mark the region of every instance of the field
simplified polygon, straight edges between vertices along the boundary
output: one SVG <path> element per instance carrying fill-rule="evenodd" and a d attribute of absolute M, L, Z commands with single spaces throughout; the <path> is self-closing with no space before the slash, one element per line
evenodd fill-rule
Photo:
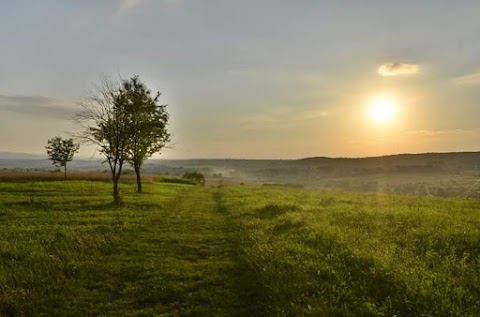
<path fill-rule="evenodd" d="M 111 184 L 106 181 L 16 181 L 0 182 L 0 316 L 303 316 L 477 316 L 480 308 L 480 200 L 473 199 L 403 196 L 300 189 L 229 186 L 219 188 L 148 182 L 144 194 L 136 194 L 133 183 L 124 183 L 122 189 L 125 204 L 121 207 L 111 205 Z"/>

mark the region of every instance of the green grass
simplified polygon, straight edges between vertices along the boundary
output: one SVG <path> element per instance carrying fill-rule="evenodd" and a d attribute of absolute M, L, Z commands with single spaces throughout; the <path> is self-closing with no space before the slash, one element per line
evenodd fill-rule
<path fill-rule="evenodd" d="M 406 197 L 295 189 L 240 187 L 209 188 L 180 184 L 147 183 L 143 194 L 136 194 L 134 184 L 125 184 L 121 189 L 125 204 L 121 208 L 111 205 L 111 185 L 107 182 L 70 181 L 66 182 L 0 182 L 0 316 L 302 316 L 476 316 L 480 310 L 480 201 L 423 197 Z"/>

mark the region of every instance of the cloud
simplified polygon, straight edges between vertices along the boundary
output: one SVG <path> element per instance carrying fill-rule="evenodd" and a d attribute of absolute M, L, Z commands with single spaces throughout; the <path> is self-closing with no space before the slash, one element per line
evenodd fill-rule
<path fill-rule="evenodd" d="M 43 96 L 7 95 L 0 95 L 0 112 L 3 111 L 29 115 L 39 115 L 52 118 L 67 119 L 73 116 L 73 109 L 64 106 L 64 102 L 54 98 Z"/>
<path fill-rule="evenodd" d="M 143 1 L 141 0 L 122 0 L 120 7 L 118 11 L 119 13 L 123 13 L 127 12 L 136 7 Z"/>
<path fill-rule="evenodd" d="M 453 79 L 453 82 L 458 85 L 469 86 L 475 86 L 480 85 L 480 71 L 475 73 L 474 73 L 458 77 Z"/>
<path fill-rule="evenodd" d="M 169 10 L 173 10 L 181 4 L 181 0 L 158 0 L 154 1 L 140 0 L 121 0 L 113 17 L 115 18 L 122 19 L 125 15 L 129 15 L 130 13 L 141 14 L 146 14 L 150 12 L 152 8 L 160 9 L 163 11 Z"/>
<path fill-rule="evenodd" d="M 399 63 L 386 63 L 378 67 L 377 71 L 379 75 L 386 77 L 396 76 L 403 75 L 412 75 L 418 73 L 419 69 L 419 65 L 417 64 Z"/>

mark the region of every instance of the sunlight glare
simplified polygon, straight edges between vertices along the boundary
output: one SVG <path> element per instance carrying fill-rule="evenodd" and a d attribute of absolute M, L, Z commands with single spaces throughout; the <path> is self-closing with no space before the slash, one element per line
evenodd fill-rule
<path fill-rule="evenodd" d="M 369 114 L 371 118 L 375 121 L 379 123 L 387 123 L 392 121 L 395 117 L 396 112 L 397 108 L 395 101 L 391 97 L 387 96 L 382 96 L 373 99 L 369 105 Z"/>

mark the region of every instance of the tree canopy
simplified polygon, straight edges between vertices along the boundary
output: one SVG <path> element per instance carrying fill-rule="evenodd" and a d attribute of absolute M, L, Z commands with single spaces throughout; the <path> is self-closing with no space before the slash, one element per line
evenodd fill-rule
<path fill-rule="evenodd" d="M 128 79 L 124 79 L 119 83 L 109 79 L 104 79 L 98 88 L 80 103 L 83 110 L 76 115 L 75 120 L 81 127 L 81 131 L 77 136 L 84 140 L 96 145 L 100 153 L 105 156 L 106 161 L 109 165 L 113 182 L 113 196 L 115 204 L 121 203 L 118 185 L 125 163 L 129 163 L 133 166 L 137 176 L 137 191 L 142 192 L 140 170 L 144 161 L 155 153 L 159 152 L 171 140 L 166 128 L 169 117 L 165 105 L 158 104 L 160 93 L 152 94 L 145 84 L 141 82 L 137 75 Z"/>
<path fill-rule="evenodd" d="M 63 139 L 57 136 L 49 140 L 45 148 L 50 160 L 52 160 L 52 164 L 58 167 L 64 167 L 64 178 L 67 179 L 67 163 L 73 160 L 74 154 L 78 152 L 79 148 L 79 144 L 75 143 L 72 138 L 67 139 Z"/>
<path fill-rule="evenodd" d="M 169 115 L 166 109 L 166 105 L 159 104 L 160 92 L 152 93 L 143 82 L 140 81 L 138 76 L 134 76 L 129 79 L 122 82 L 122 86 L 120 92 L 124 99 L 126 110 L 128 114 L 129 144 L 127 151 L 128 153 L 128 161 L 134 169 L 137 177 L 137 191 L 142 192 L 141 175 L 141 167 L 146 159 L 159 152 L 163 149 L 170 140 L 170 135 L 167 130 L 167 126 Z"/>

